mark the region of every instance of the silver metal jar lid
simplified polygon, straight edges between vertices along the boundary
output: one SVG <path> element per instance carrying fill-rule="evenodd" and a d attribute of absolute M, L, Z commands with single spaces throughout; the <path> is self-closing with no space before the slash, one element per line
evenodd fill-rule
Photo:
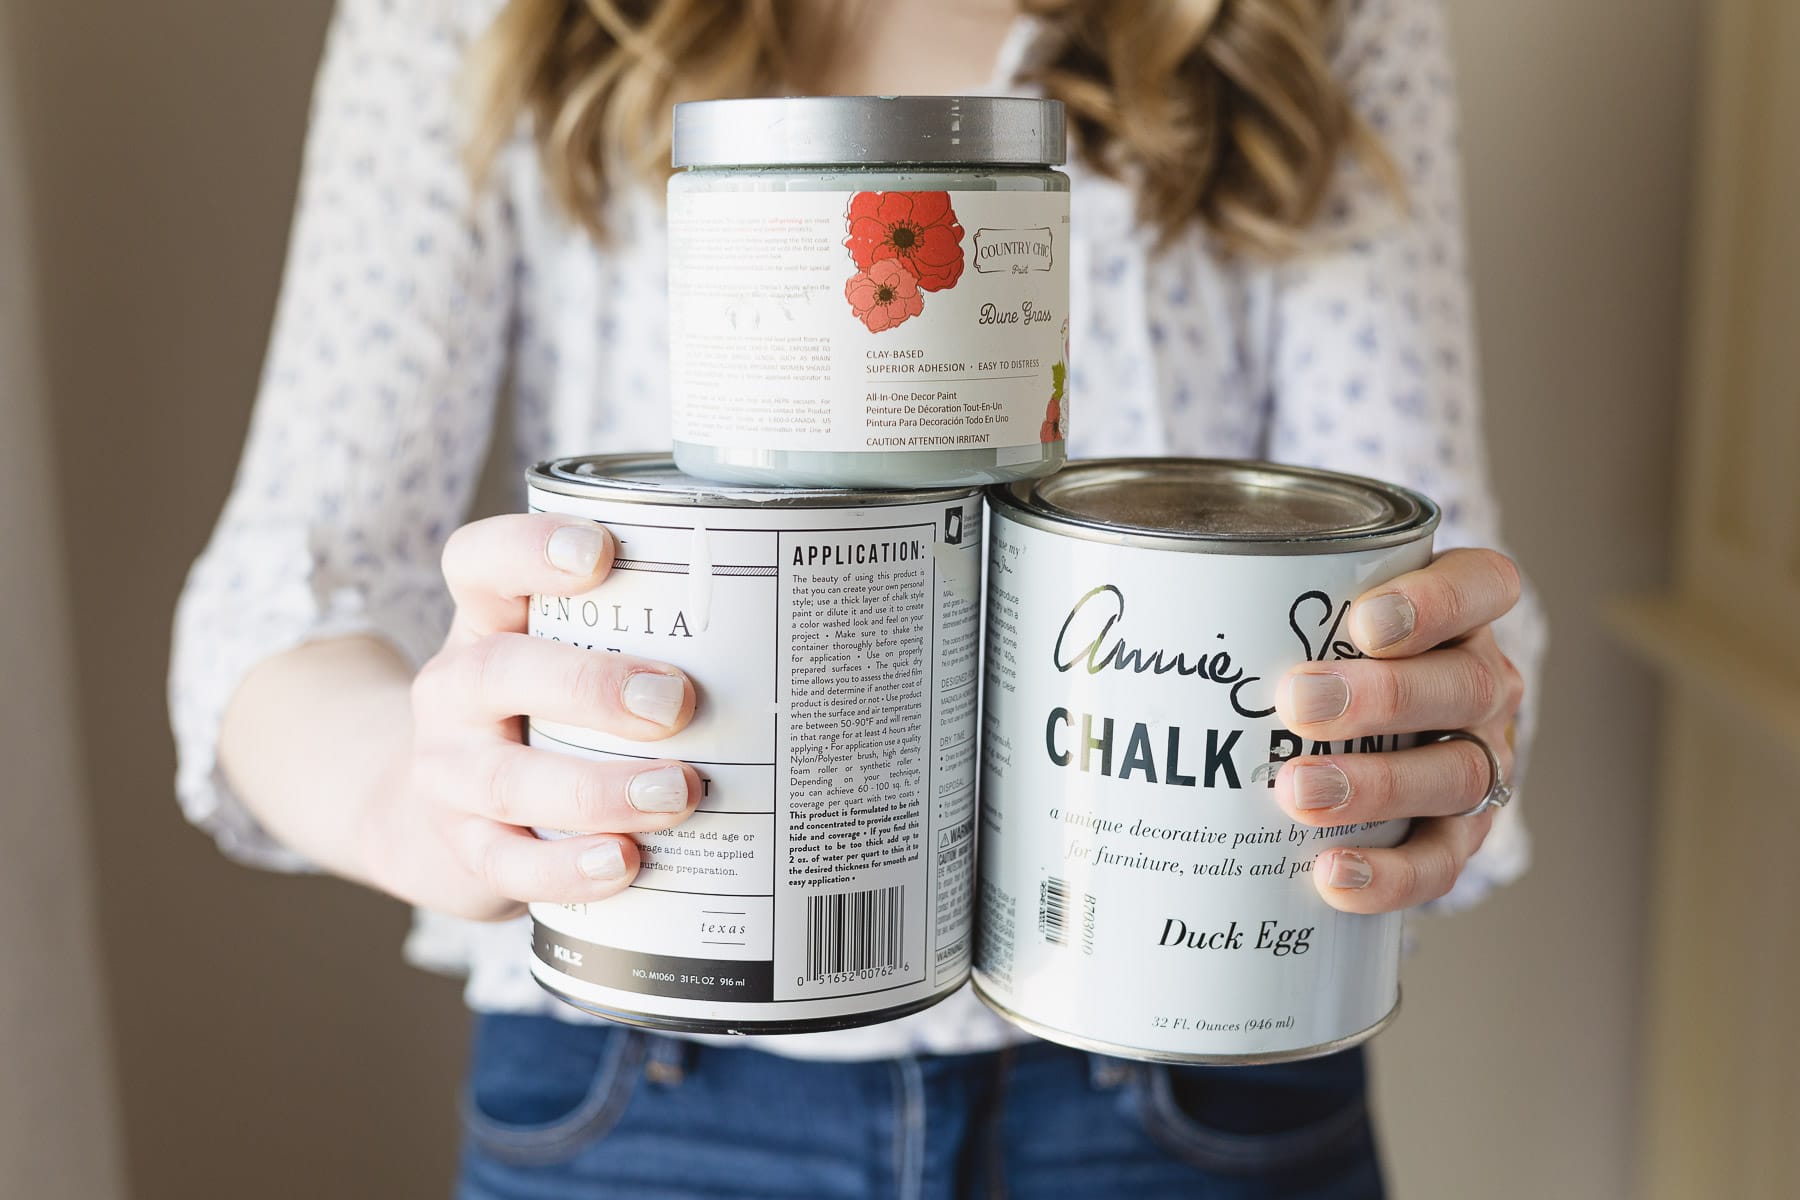
<path fill-rule="evenodd" d="M 681 103 L 674 107 L 672 162 L 675 167 L 922 164 L 1057 165 L 1066 162 L 1064 107 L 1060 101 L 1013 97 L 898 96 L 836 96 L 721 100 Z"/>
<path fill-rule="evenodd" d="M 738 507 L 841 508 L 953 501 L 976 495 L 980 490 L 973 486 L 903 490 L 820 488 L 785 488 L 719 483 L 697 479 L 680 471 L 669 454 L 629 453 L 561 458 L 540 463 L 526 472 L 527 485 L 540 491 L 579 497 L 605 496 L 609 500 L 657 504 Z"/>
<path fill-rule="evenodd" d="M 1355 475 L 1258 461 L 1185 458 L 1130 458 L 1073 461 L 1053 477 L 989 487 L 988 499 L 996 515 L 1062 534 L 1117 544 L 1224 554 L 1310 554 L 1372 549 L 1407 543 L 1429 536 L 1439 521 L 1439 509 L 1429 498 L 1408 489 Z"/>

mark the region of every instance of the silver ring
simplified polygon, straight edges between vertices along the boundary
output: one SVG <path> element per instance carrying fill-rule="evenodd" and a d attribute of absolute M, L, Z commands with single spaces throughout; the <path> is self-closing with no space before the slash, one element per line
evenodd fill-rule
<path fill-rule="evenodd" d="M 1435 744 L 1453 740 L 1463 740 L 1475 744 L 1486 757 L 1490 770 L 1490 785 L 1488 791 L 1476 805 L 1466 811 L 1451 815 L 1469 817 L 1502 808 L 1513 798 L 1513 789 L 1504 779 L 1500 763 L 1491 746 L 1482 738 L 1468 731 L 1458 730 L 1441 733 L 1432 739 Z"/>

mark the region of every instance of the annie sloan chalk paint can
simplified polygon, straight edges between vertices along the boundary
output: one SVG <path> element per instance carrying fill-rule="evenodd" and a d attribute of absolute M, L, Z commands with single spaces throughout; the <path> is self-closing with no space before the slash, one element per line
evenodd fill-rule
<path fill-rule="evenodd" d="M 1066 159 L 1062 103 L 1028 98 L 934 97 L 751 98 L 676 105 L 668 212 L 672 431 L 681 469 L 703 478 L 780 485 L 910 487 L 995 482 L 1047 475 L 1063 463 L 1068 414 L 1069 180 L 1053 167 Z"/>
<path fill-rule="evenodd" d="M 665 1030 L 787 1034 L 883 1022 L 933 1004 L 961 985 L 969 970 L 972 912 L 976 688 L 983 501 L 969 488 L 910 491 L 778 490 L 701 483 L 678 472 L 666 455 L 553 460 L 528 473 L 530 507 L 602 521 L 620 543 L 611 575 L 585 596 L 533 598 L 529 632 L 603 653 L 624 652 L 680 666 L 700 690 L 695 719 L 679 734 L 650 745 L 534 718 L 529 744 L 601 761 L 672 757 L 693 763 L 707 784 L 697 812 L 673 830 L 638 835 L 642 867 L 627 891 L 597 904 L 533 904 L 533 975 L 554 994 L 595 1014 Z"/>
<path fill-rule="evenodd" d="M 1300 753 L 1381 753 L 1413 744 L 1411 735 L 1306 745 L 1275 718 L 1274 686 L 1292 665 L 1357 656 L 1343 625 L 1349 603 L 1365 589 L 1428 563 L 1438 511 L 1428 499 L 1404 489 L 1346 475 L 1260 463 L 1183 459 L 1078 461 L 1048 480 L 991 488 L 977 989 L 995 1009 L 1040 1037 L 1117 1056 L 1190 1063 L 1259 1063 L 1321 1055 L 1371 1037 L 1397 1009 L 1401 916 L 1342 915 L 1321 900 L 1309 875 L 1316 854 L 1333 846 L 1392 846 L 1406 834 L 1404 821 L 1312 828 L 1289 821 L 1270 796 L 1274 766 Z"/>

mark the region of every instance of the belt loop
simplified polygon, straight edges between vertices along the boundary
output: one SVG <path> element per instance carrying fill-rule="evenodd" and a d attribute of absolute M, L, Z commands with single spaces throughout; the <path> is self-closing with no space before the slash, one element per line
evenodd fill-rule
<path fill-rule="evenodd" d="M 1132 1064 L 1119 1059 L 1090 1052 L 1088 1056 L 1089 1064 L 1090 1083 L 1097 1090 L 1111 1090 L 1124 1084 L 1131 1076 Z"/>
<path fill-rule="evenodd" d="M 923 1200 L 926 1166 L 925 1146 L 927 1121 L 926 1100 L 922 1065 L 918 1055 L 908 1054 L 890 1062 L 895 1096 L 895 1168 L 896 1191 L 899 1200 Z"/>
<path fill-rule="evenodd" d="M 649 1051 L 645 1067 L 645 1078 L 652 1083 L 670 1087 L 679 1086 L 684 1080 L 689 1065 L 689 1056 L 695 1045 L 685 1040 L 665 1035 L 648 1034 Z"/>
<path fill-rule="evenodd" d="M 988 1164 L 988 1200 L 1008 1200 L 1008 1187 L 1005 1130 L 1007 1107 L 1018 1056 L 1016 1044 L 1009 1043 L 1001 1048 L 995 1060 L 993 1088 L 982 1136 L 987 1148 Z"/>

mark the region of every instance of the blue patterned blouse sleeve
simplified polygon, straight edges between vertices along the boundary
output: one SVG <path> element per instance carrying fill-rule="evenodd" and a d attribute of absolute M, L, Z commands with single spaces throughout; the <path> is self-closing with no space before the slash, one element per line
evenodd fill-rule
<path fill-rule="evenodd" d="M 1352 164 L 1345 168 L 1312 247 L 1271 274 L 1264 309 L 1269 330 L 1268 383 L 1273 405 L 1268 451 L 1274 459 L 1346 470 L 1399 482 L 1431 495 L 1444 509 L 1437 547 L 1503 546 L 1485 459 L 1465 250 L 1455 100 L 1444 16 L 1440 0 L 1363 0 L 1353 7 L 1337 62 L 1360 113 L 1382 140 L 1405 183 L 1405 205 L 1398 204 L 1373 174 Z M 1529 847 L 1516 803 L 1502 812 L 1488 840 L 1439 909 L 1462 908 L 1526 869 Z M 1540 607 L 1530 588 L 1518 608 L 1496 626 L 1496 637 L 1526 678 L 1527 702 L 1517 721 L 1520 777 L 1533 733 L 1545 631 Z"/>
<path fill-rule="evenodd" d="M 470 502 L 487 446 L 506 354 L 515 255 L 510 218 L 501 197 L 472 195 L 460 163 L 455 85 L 471 21 L 452 0 L 343 0 L 334 16 L 318 80 L 283 288 L 246 449 L 222 519 L 189 577 L 176 617 L 169 697 L 179 756 L 177 787 L 187 817 L 216 836 L 226 853 L 267 866 L 300 869 L 306 864 L 271 839 L 232 793 L 216 760 L 218 732 L 226 704 L 246 671 L 269 656 L 310 640 L 360 633 L 384 637 L 416 663 L 430 654 L 448 622 L 447 601 L 436 564 L 444 541 Z"/>

